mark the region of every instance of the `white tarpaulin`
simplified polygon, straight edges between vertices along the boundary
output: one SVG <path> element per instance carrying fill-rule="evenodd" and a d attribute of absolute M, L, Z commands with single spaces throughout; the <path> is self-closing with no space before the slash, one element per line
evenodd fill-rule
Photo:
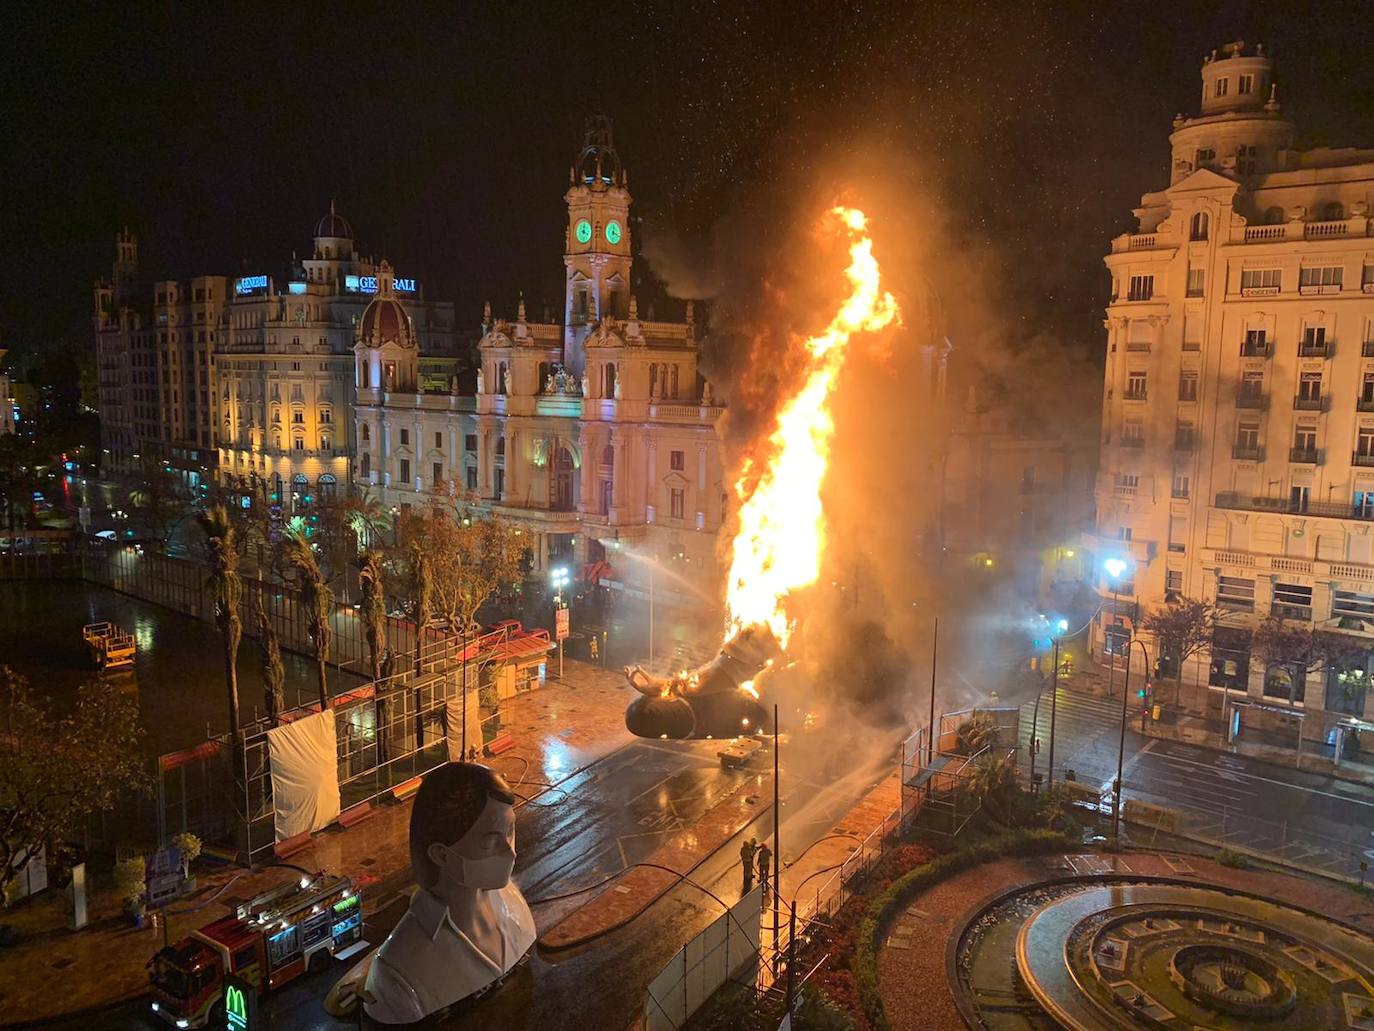
<path fill-rule="evenodd" d="M 335 715 L 332 709 L 268 730 L 269 753 L 273 793 L 276 841 L 281 841 L 299 834 L 312 832 L 333 823 L 340 811 Z"/>
<path fill-rule="evenodd" d="M 762 910 L 761 885 L 757 885 L 733 906 L 681 949 L 649 986 L 646 999 L 644 1024 L 648 1031 L 672 1031 L 683 1027 L 700 1006 L 728 979 L 738 974 L 746 964 L 757 963 L 760 947 L 760 927 Z"/>

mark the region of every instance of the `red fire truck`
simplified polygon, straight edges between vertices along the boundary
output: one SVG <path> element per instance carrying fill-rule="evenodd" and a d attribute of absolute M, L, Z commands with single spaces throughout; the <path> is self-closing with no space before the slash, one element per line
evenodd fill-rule
<path fill-rule="evenodd" d="M 316 873 L 274 888 L 237 907 L 236 913 L 209 924 L 176 943 L 160 950 L 147 965 L 154 996 L 152 1012 L 177 1029 L 204 1027 L 210 1021 L 222 1022 L 224 976 L 228 973 L 252 984 L 260 992 L 269 991 L 324 963 L 329 956 L 342 953 L 362 938 L 361 897 L 348 877 Z"/>

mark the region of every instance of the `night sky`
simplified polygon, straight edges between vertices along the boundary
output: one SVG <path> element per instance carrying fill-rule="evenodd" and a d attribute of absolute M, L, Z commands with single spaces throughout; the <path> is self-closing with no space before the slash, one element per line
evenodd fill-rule
<path fill-rule="evenodd" d="M 1298 122 L 1301 143 L 1374 146 L 1374 66 L 1368 4 L 840 3 L 695 3 L 506 3 L 449 5 L 242 5 L 118 4 L 79 14 L 72 5 L 11 5 L 0 27 L 0 95 L 6 132 L 0 186 L 4 269 L 0 284 L 0 346 L 37 349 L 65 336 L 89 343 L 90 282 L 109 271 L 115 230 L 126 223 L 138 233 L 148 274 L 184 279 L 203 272 L 283 272 L 293 250 L 306 256 L 314 223 L 333 199 L 354 224 L 360 249 L 421 280 L 429 297 L 455 300 L 460 324 L 475 329 L 484 298 L 509 311 L 522 289 L 536 317 L 561 303 L 562 194 L 586 113 L 610 113 L 643 227 L 691 248 L 730 245 L 730 226 L 809 166 L 832 168 L 859 142 L 909 150 L 938 182 L 954 225 L 990 245 L 1006 268 L 1006 302 L 1028 326 L 1098 350 L 1106 283 L 1100 260 L 1110 236 L 1132 227 L 1130 211 L 1142 191 L 1167 185 L 1167 137 L 1174 112 L 1195 112 L 1202 55 L 1232 39 L 1266 42 L 1276 54 L 1281 101 Z M 640 297 L 662 293 L 638 266 Z"/>

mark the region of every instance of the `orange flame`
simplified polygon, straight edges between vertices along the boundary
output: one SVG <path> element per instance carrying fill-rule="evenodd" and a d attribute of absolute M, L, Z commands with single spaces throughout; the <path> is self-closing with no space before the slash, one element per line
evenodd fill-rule
<path fill-rule="evenodd" d="M 784 607 L 786 596 L 817 581 L 826 537 L 821 491 L 829 462 L 834 423 L 828 406 L 853 333 L 877 331 L 900 319 L 896 301 L 890 293 L 880 290 L 879 271 L 863 211 L 836 206 L 828 212 L 850 236 L 850 263 L 846 272 L 852 290 L 824 331 L 803 341 L 809 358 L 803 387 L 782 406 L 769 439 L 773 453 L 761 471 L 753 461 L 746 461 L 734 489 L 742 505 L 727 584 L 728 629 L 731 635 L 755 625 L 768 627 L 781 648 L 786 646 L 793 627 Z"/>

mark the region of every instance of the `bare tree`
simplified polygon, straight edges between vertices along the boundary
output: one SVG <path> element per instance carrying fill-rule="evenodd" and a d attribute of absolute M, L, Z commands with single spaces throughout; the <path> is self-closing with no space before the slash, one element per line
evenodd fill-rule
<path fill-rule="evenodd" d="M 1160 609 L 1147 615 L 1142 627 L 1156 638 L 1160 658 L 1169 658 L 1176 663 L 1175 676 L 1176 688 L 1174 705 L 1180 705 L 1183 670 L 1188 659 L 1210 646 L 1218 620 L 1218 611 L 1210 602 L 1181 598 Z"/>
<path fill-rule="evenodd" d="M 1366 651 L 1368 646 L 1362 639 L 1327 629 L 1318 628 L 1308 623 L 1284 619 L 1271 614 L 1259 624 L 1252 637 L 1252 651 L 1264 664 L 1265 684 L 1269 685 L 1271 676 L 1287 678 L 1289 704 L 1295 701 L 1297 684 L 1305 682 L 1308 673 L 1322 670 Z"/>
<path fill-rule="evenodd" d="M 284 538 L 282 545 L 282 558 L 285 565 L 294 572 L 306 616 L 306 627 L 316 661 L 320 706 L 322 711 L 329 708 L 329 694 L 327 682 L 327 664 L 332 638 L 331 620 L 334 609 L 333 595 L 324 579 L 311 546 L 304 537 L 292 534 Z"/>
<path fill-rule="evenodd" d="M 235 546 L 235 536 L 228 512 L 223 506 L 217 505 L 196 517 L 205 536 L 209 557 L 210 573 L 206 584 L 214 600 L 216 622 L 222 637 L 228 701 L 232 759 L 236 780 L 240 780 L 242 745 L 240 735 L 240 713 L 236 665 L 237 652 L 242 636 L 242 624 L 240 611 L 243 589 L 238 571 L 239 555 Z"/>

